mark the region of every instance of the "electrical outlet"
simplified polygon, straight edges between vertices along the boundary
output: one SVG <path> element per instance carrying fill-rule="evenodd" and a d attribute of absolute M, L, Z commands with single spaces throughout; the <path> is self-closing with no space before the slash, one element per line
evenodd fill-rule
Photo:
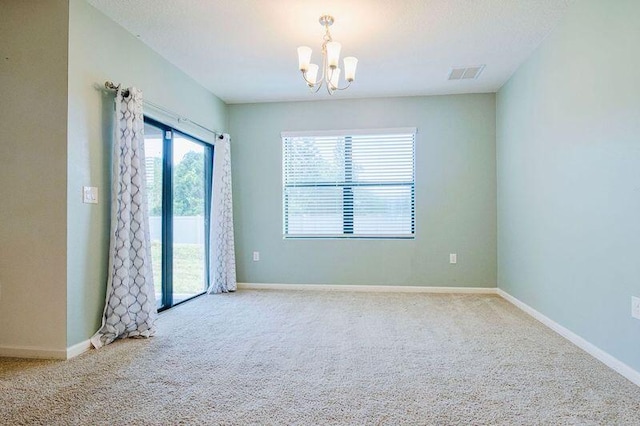
<path fill-rule="evenodd" d="M 456 264 L 457 262 L 457 254 L 455 253 L 450 253 L 449 258 L 449 263 L 452 264 Z"/>
<path fill-rule="evenodd" d="M 258 251 L 254 251 L 253 254 L 253 261 L 256 262 L 260 260 L 260 252 Z"/>
<path fill-rule="evenodd" d="M 631 301 L 632 299 L 632 306 L 631 313 L 632 317 L 637 318 L 635 319 L 640 319 L 640 297 L 636 297 L 632 296 Z"/>

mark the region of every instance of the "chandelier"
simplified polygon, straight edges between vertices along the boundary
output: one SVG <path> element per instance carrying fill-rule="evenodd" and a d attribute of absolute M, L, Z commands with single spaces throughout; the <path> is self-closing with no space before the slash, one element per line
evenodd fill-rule
<path fill-rule="evenodd" d="M 339 87 L 339 81 L 341 70 L 338 66 L 341 47 L 340 43 L 333 41 L 329 28 L 334 22 L 334 17 L 327 15 L 320 16 L 319 22 L 325 29 L 325 33 L 321 47 L 322 61 L 322 74 L 318 80 L 319 65 L 311 63 L 312 48 L 305 46 L 301 46 L 297 48 L 298 54 L 299 68 L 306 83 L 314 94 L 324 85 L 331 96 L 335 91 L 347 89 L 355 79 L 355 74 L 358 60 L 354 57 L 346 57 L 343 59 L 344 65 L 344 78 L 347 83 L 346 87 Z"/>

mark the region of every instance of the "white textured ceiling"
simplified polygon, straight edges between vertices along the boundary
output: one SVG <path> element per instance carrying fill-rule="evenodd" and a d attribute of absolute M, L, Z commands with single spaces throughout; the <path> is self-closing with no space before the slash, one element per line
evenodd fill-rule
<path fill-rule="evenodd" d="M 359 60 L 356 80 L 349 90 L 337 93 L 333 98 L 348 98 L 496 92 L 555 26 L 573 0 L 218 0 L 87 0 L 93 5 L 204 86 L 228 103 L 323 99 L 329 95 L 310 94 L 297 69 L 297 45 L 308 45 L 314 49 L 312 61 L 319 62 L 319 48 L 324 32 L 318 21 L 319 15 L 330 14 L 336 18 L 331 30 L 334 40 L 343 43 L 342 56 L 356 56 Z M 487 64 L 478 80 L 448 81 L 450 67 Z"/>

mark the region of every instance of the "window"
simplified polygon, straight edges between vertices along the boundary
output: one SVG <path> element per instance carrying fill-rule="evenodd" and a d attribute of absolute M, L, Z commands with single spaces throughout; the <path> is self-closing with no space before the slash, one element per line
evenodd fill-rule
<path fill-rule="evenodd" d="M 285 238 L 413 238 L 415 234 L 415 189 L 414 178 L 415 170 L 414 151 L 416 128 L 361 131 L 313 132 L 283 132 L 283 233 Z"/>

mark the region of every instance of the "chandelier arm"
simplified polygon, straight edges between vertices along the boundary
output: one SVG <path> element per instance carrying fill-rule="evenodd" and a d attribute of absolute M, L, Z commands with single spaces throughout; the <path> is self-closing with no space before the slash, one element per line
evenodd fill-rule
<path fill-rule="evenodd" d="M 306 72 L 302 71 L 303 78 L 309 87 L 310 91 L 313 93 L 317 93 L 320 89 L 322 86 L 323 80 L 316 81 L 316 82 L 317 83 L 313 84 L 306 78 Z"/>
<path fill-rule="evenodd" d="M 328 81 L 327 79 L 327 87 L 331 86 L 331 94 L 336 91 L 342 91 L 348 89 L 352 83 L 353 79 L 352 81 L 348 81 L 348 84 L 344 87 L 341 88 L 337 86 L 334 87 L 330 82 L 330 78 Z M 333 75 L 333 69 L 331 69 L 331 78 Z"/>
<path fill-rule="evenodd" d="M 333 77 L 335 70 L 334 68 L 327 67 L 327 77 L 326 79 L 327 85 L 333 87 L 331 81 Z"/>
<path fill-rule="evenodd" d="M 352 82 L 353 81 L 349 81 L 347 85 L 346 86 L 342 88 L 336 87 L 335 90 L 339 90 L 340 91 L 345 90 L 349 88 Z"/>
<path fill-rule="evenodd" d="M 321 89 L 323 85 L 321 81 L 318 85 L 317 83 L 316 86 L 309 87 L 310 91 L 315 94 L 316 93 Z"/>
<path fill-rule="evenodd" d="M 316 94 L 322 88 L 324 80 L 324 78 L 317 80 L 315 84 L 310 86 L 309 88 L 312 93 Z"/>
<path fill-rule="evenodd" d="M 316 85 L 312 83 L 307 79 L 306 75 L 306 71 L 301 71 L 302 73 L 303 78 L 308 85 L 310 86 L 314 86 Z"/>
<path fill-rule="evenodd" d="M 334 69 L 332 68 L 330 69 L 330 73 L 327 77 L 326 82 L 327 93 L 328 91 L 329 95 L 333 95 L 336 89 L 333 85 L 332 86 L 331 79 L 333 76 Z"/>

